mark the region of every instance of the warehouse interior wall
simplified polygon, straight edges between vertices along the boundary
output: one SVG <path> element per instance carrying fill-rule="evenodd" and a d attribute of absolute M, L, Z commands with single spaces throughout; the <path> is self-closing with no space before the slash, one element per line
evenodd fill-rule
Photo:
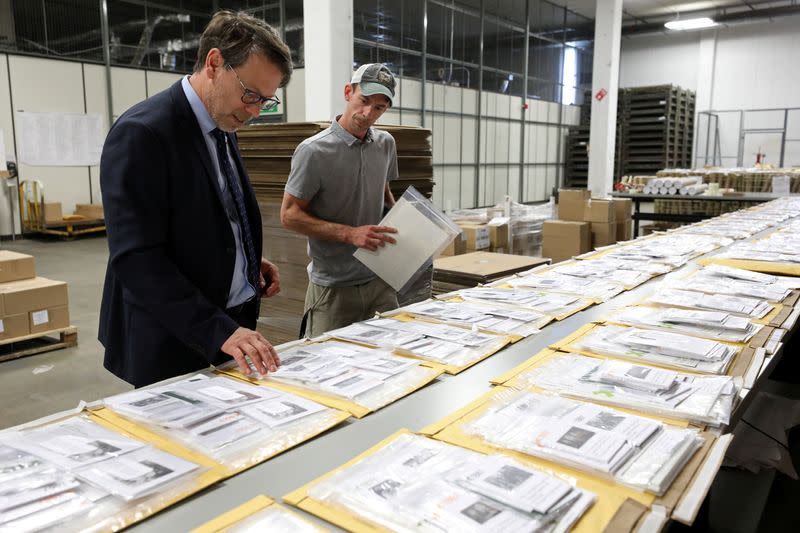
<path fill-rule="evenodd" d="M 563 172 L 563 146 L 568 127 L 580 123 L 580 107 L 529 98 L 522 123 L 523 100 L 519 97 L 486 91 L 482 93 L 480 128 L 480 143 L 476 146 L 476 135 L 478 123 L 478 90 L 428 81 L 425 92 L 425 127 L 431 128 L 435 185 L 432 200 L 437 207 L 446 210 L 491 205 L 504 201 L 506 194 L 516 201 L 534 202 L 547 200 Z M 421 81 L 401 77 L 398 92 L 398 109 L 391 109 L 384 114 L 380 123 L 422 126 L 422 100 Z M 523 154 L 520 149 L 523 130 L 524 134 Z M 479 153 L 479 163 L 476 169 L 476 147 Z M 522 191 L 520 195 L 520 169 L 522 169 Z M 476 203 L 476 171 L 478 175 Z"/>
<path fill-rule="evenodd" d="M 757 21 L 733 26 L 695 32 L 635 36 L 623 38 L 621 47 L 620 88 L 661 84 L 675 84 L 697 92 L 697 111 L 722 110 L 800 108 L 800 71 L 795 67 L 800 46 L 800 16 L 790 16 L 772 20 Z M 735 166 L 739 139 L 740 117 L 738 113 L 720 113 L 718 132 L 723 166 Z M 753 164 L 757 150 L 766 153 L 766 162 L 778 164 L 780 148 L 780 134 L 748 134 L 743 149 L 743 165 Z M 785 115 L 781 112 L 748 113 L 744 125 L 745 129 L 782 127 Z M 785 146 L 784 166 L 800 165 L 800 141 L 790 141 Z M 800 109 L 788 113 L 787 139 L 800 139 Z M 698 151 L 704 150 L 704 133 L 707 123 L 698 116 L 695 122 L 698 131 L 694 160 L 698 162 Z"/>
<path fill-rule="evenodd" d="M 108 127 L 105 65 L 10 54 L 0 54 L 0 129 L 3 133 L 6 160 L 16 161 L 17 134 L 14 125 L 14 114 L 19 111 L 36 112 L 67 112 L 100 114 L 106 131 Z M 46 201 L 61 202 L 64 214 L 71 214 L 78 203 L 101 203 L 99 168 L 95 166 L 88 167 L 60 166 L 33 166 L 19 163 L 18 167 L 20 180 L 39 180 L 42 184 Z M 112 95 L 114 120 L 133 105 L 167 88 L 181 78 L 182 74 L 132 68 L 112 67 Z M 287 104 L 287 117 L 289 121 L 302 121 L 304 114 L 304 69 L 296 69 L 291 82 L 284 90 L 284 97 Z M 13 201 L 15 233 L 20 234 L 19 211 L 16 191 L 9 180 L 0 191 L 0 235 L 10 235 L 12 231 L 10 208 Z"/>

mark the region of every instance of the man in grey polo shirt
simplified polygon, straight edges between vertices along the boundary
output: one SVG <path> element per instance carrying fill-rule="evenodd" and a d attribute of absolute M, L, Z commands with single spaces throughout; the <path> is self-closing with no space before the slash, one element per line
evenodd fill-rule
<path fill-rule="evenodd" d="M 396 147 L 393 137 L 389 133 L 370 128 L 394 102 L 396 81 L 394 76 L 384 64 L 368 64 L 360 67 L 344 90 L 346 105 L 343 113 L 324 131 L 302 142 L 295 151 L 281 209 L 281 222 L 285 227 L 309 237 L 308 251 L 311 262 L 308 267 L 309 283 L 305 300 L 304 335 L 313 337 L 330 330 L 369 318 L 375 313 L 396 308 L 398 304 L 395 291 L 352 256 L 357 247 L 372 250 L 396 241 L 390 234 L 397 232 L 394 228 L 379 226 L 384 208 L 394 206 L 394 199 L 389 187 L 389 181 L 398 178 Z"/>

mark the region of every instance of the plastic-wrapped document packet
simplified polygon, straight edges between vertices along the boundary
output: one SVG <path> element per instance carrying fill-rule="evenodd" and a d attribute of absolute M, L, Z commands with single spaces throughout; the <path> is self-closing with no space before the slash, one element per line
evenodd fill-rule
<path fill-rule="evenodd" d="M 779 302 L 785 299 L 791 293 L 791 289 L 777 284 L 765 285 L 730 278 L 726 279 L 716 276 L 705 275 L 705 269 L 683 281 L 682 287 L 689 290 L 711 294 L 720 294 L 760 298 L 772 302 Z"/>
<path fill-rule="evenodd" d="M 653 363 L 669 367 L 713 374 L 724 374 L 735 356 L 741 350 L 737 347 L 718 342 L 675 333 L 612 325 L 600 325 L 572 343 L 572 347 L 595 354 L 609 356 L 629 360 Z"/>
<path fill-rule="evenodd" d="M 531 288 L 571 294 L 602 301 L 608 300 L 624 291 L 624 287 L 620 284 L 603 280 L 596 280 L 560 274 L 553 272 L 545 272 L 537 274 L 527 274 L 506 280 L 506 283 L 515 288 Z"/>
<path fill-rule="evenodd" d="M 51 531 L 116 531 L 160 509 L 169 503 L 195 490 L 199 477 L 207 470 L 201 466 L 100 426 L 84 414 L 65 418 L 20 430 L 9 430 L 0 434 L 0 532 Z M 57 442 L 68 443 L 60 452 L 41 445 L 50 434 Z M 96 452 L 92 457 L 82 447 L 94 445 Z M 83 437 L 98 439 L 86 442 Z"/>
<path fill-rule="evenodd" d="M 337 416 L 334 411 L 317 403 L 283 391 L 259 386 L 225 377 L 210 377 L 206 374 L 199 374 L 189 378 L 109 397 L 104 400 L 105 405 L 117 413 L 204 454 L 236 470 L 253 465 L 278 452 L 288 448 L 325 429 L 335 422 Z M 232 406 L 224 409 L 212 404 L 212 400 L 216 402 L 232 402 Z"/>
<path fill-rule="evenodd" d="M 766 299 L 719 294 L 706 294 L 701 292 L 678 289 L 662 288 L 647 299 L 648 303 L 666 306 L 699 309 L 721 311 L 736 315 L 759 319 L 767 315 L 773 308 Z"/>
<path fill-rule="evenodd" d="M 487 411 L 478 418 L 466 424 L 463 429 L 496 446 L 522 452 L 613 479 L 628 486 L 658 494 L 663 494 L 679 471 L 702 443 L 696 431 L 676 428 L 650 419 L 591 404 L 551 395 L 511 391 L 497 395 Z"/>
<path fill-rule="evenodd" d="M 322 342 L 294 345 L 278 350 L 282 363 L 280 370 L 262 378 L 268 381 L 273 380 L 317 392 L 349 400 L 373 410 L 383 407 L 412 390 L 428 377 L 435 374 L 434 370 L 420 366 L 416 363 L 386 350 L 376 349 L 336 340 L 327 340 Z"/>
<path fill-rule="evenodd" d="M 493 287 L 475 287 L 477 288 L 462 289 L 456 292 L 439 296 L 439 299 L 447 299 L 457 295 L 466 301 L 477 301 L 495 304 L 515 305 L 521 307 L 535 310 L 544 314 L 555 317 L 568 316 L 593 304 L 593 300 L 575 295 L 538 290 L 519 288 L 514 289 Z"/>
<path fill-rule="evenodd" d="M 260 533 L 264 532 L 275 533 L 319 533 L 323 530 L 302 519 L 297 515 L 278 505 L 272 505 L 257 512 L 234 524 L 219 531 L 219 533 Z"/>
<path fill-rule="evenodd" d="M 536 333 L 551 320 L 549 316 L 534 310 L 505 305 L 491 305 L 484 303 L 460 302 L 433 300 L 420 302 L 386 313 L 387 317 L 399 314 L 408 314 L 433 319 L 444 323 L 470 327 L 476 327 L 480 330 L 509 335 L 515 335 L 526 337 Z"/>
<path fill-rule="evenodd" d="M 362 248 L 357 249 L 353 256 L 380 277 L 398 292 L 404 292 L 424 273 L 429 272 L 430 260 L 441 252 L 462 231 L 458 226 L 413 187 L 409 187 L 381 221 L 379 225 L 397 228 L 396 243 L 381 247 L 373 251 Z"/>
<path fill-rule="evenodd" d="M 503 337 L 444 324 L 418 321 L 403 321 L 390 318 L 376 318 L 329 332 L 332 337 L 395 350 L 399 353 L 442 364 L 456 366 L 464 366 L 480 359 L 502 347 L 508 341 Z M 406 365 L 417 363 L 406 361 Z"/>
<path fill-rule="evenodd" d="M 747 318 L 735 317 L 725 313 L 657 307 L 637 306 L 631 306 L 614 313 L 607 318 L 609 322 L 641 327 L 660 329 L 689 335 L 702 338 L 731 342 L 747 342 L 764 326 L 750 322 Z"/>
<path fill-rule="evenodd" d="M 610 260 L 597 259 L 593 260 L 578 260 L 560 264 L 553 267 L 552 271 L 560 274 L 576 276 L 581 278 L 602 279 L 620 284 L 627 288 L 633 288 L 643 283 L 653 277 L 648 273 L 643 271 L 627 268 L 632 262 L 617 260 Z"/>
<path fill-rule="evenodd" d="M 339 471 L 310 489 L 309 496 L 332 506 L 344 509 L 364 519 L 394 531 L 464 531 L 487 532 L 505 528 L 515 531 L 566 531 L 595 500 L 591 493 L 574 487 L 574 482 L 556 477 L 501 455 L 485 455 L 416 435 L 402 434 L 392 442 L 356 463 Z"/>
<path fill-rule="evenodd" d="M 519 384 L 535 386 L 569 396 L 642 411 L 675 419 L 687 420 L 694 423 L 718 426 L 728 423 L 742 379 L 722 376 L 705 376 L 677 373 L 673 388 L 666 393 L 650 394 L 595 379 L 599 370 L 610 361 L 573 354 L 564 354 L 552 358 L 518 376 Z M 613 362 L 626 365 L 632 374 L 641 376 L 647 370 L 656 368 L 620 361 Z"/>

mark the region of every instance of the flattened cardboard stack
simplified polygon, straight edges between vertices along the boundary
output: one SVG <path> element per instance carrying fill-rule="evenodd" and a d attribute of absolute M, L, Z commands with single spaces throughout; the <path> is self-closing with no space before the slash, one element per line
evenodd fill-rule
<path fill-rule="evenodd" d="M 287 230 L 280 224 L 280 206 L 284 189 L 291 167 L 291 159 L 295 149 L 302 141 L 328 128 L 330 122 L 264 124 L 251 126 L 238 131 L 238 141 L 243 160 L 258 200 L 262 218 L 264 255 L 279 267 L 282 292 L 274 297 L 262 300 L 261 323 L 263 332 L 274 345 L 296 339 L 299 333 L 307 284 L 307 240 L 305 236 Z M 428 197 L 432 195 L 433 183 L 432 156 L 430 130 L 416 127 L 383 125 L 375 127 L 393 134 L 397 145 L 399 178 L 391 183 L 392 192 L 397 198 L 411 185 Z"/>
<path fill-rule="evenodd" d="M 475 287 L 480 284 L 486 284 L 512 274 L 529 270 L 535 267 L 548 262 L 546 258 L 536 257 L 528 257 L 501 253 L 485 252 L 474 252 L 450 257 L 441 257 L 434 260 L 433 283 L 433 294 L 442 294 L 465 288 Z"/>
<path fill-rule="evenodd" d="M 0 253 L 0 341 L 8 341 L 21 337 L 67 327 L 70 323 L 69 315 L 67 283 L 36 277 L 34 256 L 3 250 Z"/>

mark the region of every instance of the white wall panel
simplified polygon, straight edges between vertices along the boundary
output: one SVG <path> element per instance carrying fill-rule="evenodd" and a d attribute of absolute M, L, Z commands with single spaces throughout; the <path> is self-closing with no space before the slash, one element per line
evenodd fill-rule
<path fill-rule="evenodd" d="M 154 71 L 146 71 L 146 97 L 152 96 L 162 91 L 167 89 L 183 77 L 183 75 L 175 73 Z"/>
<path fill-rule="evenodd" d="M 421 126 L 421 114 L 417 112 L 405 111 L 401 111 L 401 117 L 402 125 L 413 126 Z"/>
<path fill-rule="evenodd" d="M 460 169 L 457 167 L 445 167 L 443 172 L 444 178 L 443 191 L 442 208 L 448 211 L 458 208 L 461 202 L 460 193 Z"/>
<path fill-rule="evenodd" d="M 497 111 L 496 116 L 506 118 L 511 118 L 512 97 L 508 95 L 504 94 L 497 94 Z M 517 102 L 520 100 L 515 97 L 513 101 Z M 516 110 L 516 105 L 514 107 Z"/>
<path fill-rule="evenodd" d="M 8 76 L 8 56 L 0 53 L 0 130 L 3 134 L 5 150 L 0 156 L 5 161 L 15 161 L 15 143 L 10 92 Z M 0 190 L 0 214 L 0 234 L 4 235 L 12 233 L 11 217 L 8 213 L 9 205 L 9 195 L 13 203 L 14 213 L 18 215 L 19 211 L 18 207 L 17 196 L 14 189 L 3 186 Z M 15 232 L 20 232 L 19 217 L 16 215 L 14 226 Z"/>
<path fill-rule="evenodd" d="M 286 106 L 287 122 L 301 122 L 305 120 L 305 69 L 295 69 L 289 82 L 284 89 L 284 94 L 287 102 Z M 396 125 L 400 122 L 394 122 Z"/>
<path fill-rule="evenodd" d="M 475 171 L 474 166 L 462 166 L 460 180 L 460 194 L 461 202 L 459 207 L 466 207 L 474 205 L 475 178 Z"/>
<path fill-rule="evenodd" d="M 491 197 L 487 199 L 487 205 L 493 205 L 503 201 L 509 190 L 508 186 L 509 174 L 509 168 L 506 166 L 496 166 L 494 169 L 494 174 L 493 193 Z"/>
<path fill-rule="evenodd" d="M 494 162 L 504 163 L 509 161 L 509 146 L 510 134 L 509 129 L 515 127 L 516 125 L 510 122 L 502 121 L 495 121 L 494 150 Z M 516 147 L 518 148 L 519 142 L 518 140 Z"/>
<path fill-rule="evenodd" d="M 514 163 L 518 163 L 520 159 L 521 125 L 517 122 L 513 122 L 509 124 L 508 133 L 508 138 L 507 142 L 508 146 L 508 161 Z"/>
<path fill-rule="evenodd" d="M 396 110 L 390 109 L 386 111 L 376 123 L 384 125 L 400 125 L 400 112 Z"/>
<path fill-rule="evenodd" d="M 477 124 L 477 120 L 473 118 L 464 118 L 462 122 L 461 153 L 461 161 L 466 164 L 471 164 L 475 162 L 475 141 Z"/>
<path fill-rule="evenodd" d="M 434 167 L 433 170 L 435 185 L 433 189 L 432 197 L 431 199 L 433 204 L 440 209 L 444 208 L 443 202 L 444 180 L 444 169 L 441 167 Z"/>
<path fill-rule="evenodd" d="M 88 113 L 98 113 L 102 118 L 104 129 L 108 130 L 108 112 L 106 82 L 106 74 L 105 67 L 101 65 L 84 64 L 83 68 L 84 88 L 86 96 L 86 107 Z M 91 202 L 97 204 L 101 204 L 102 200 L 100 184 L 100 180 L 99 165 L 90 167 L 90 174 L 91 186 L 89 191 Z"/>
<path fill-rule="evenodd" d="M 427 113 L 427 122 L 432 131 L 432 138 L 433 160 L 434 163 L 442 163 L 444 160 L 444 145 L 446 134 L 444 130 L 445 119 L 443 115 L 434 113 Z"/>
<path fill-rule="evenodd" d="M 11 84 L 11 94 L 15 111 L 38 112 L 70 112 L 85 113 L 82 70 L 80 63 L 11 55 L 8 59 Z M 42 181 L 46 201 L 61 202 L 65 214 L 73 213 L 76 203 L 87 203 L 89 199 L 89 167 L 65 167 L 35 166 L 19 164 L 20 180 L 35 179 Z M 53 90 L 54 79 L 58 81 L 58 90 Z"/>
<path fill-rule="evenodd" d="M 400 78 L 400 85 L 399 94 L 402 107 L 407 108 L 412 108 L 417 109 L 421 108 L 421 83 L 418 81 L 405 78 Z"/>
<path fill-rule="evenodd" d="M 443 139 L 443 161 L 449 163 L 461 163 L 461 134 L 462 124 L 460 118 L 451 116 L 444 116 Z M 474 151 L 474 146 L 471 150 Z"/>
<path fill-rule="evenodd" d="M 144 71 L 135 69 L 116 67 L 112 67 L 111 71 L 113 112 L 115 120 L 133 105 L 143 100 L 147 97 Z"/>
<path fill-rule="evenodd" d="M 449 86 L 444 86 L 444 110 L 450 112 L 457 113 L 461 113 L 462 107 L 462 102 L 464 90 L 459 87 Z"/>
<path fill-rule="evenodd" d="M 463 113 L 466 114 L 477 115 L 477 105 L 478 101 L 477 99 L 478 91 L 471 89 L 462 89 L 463 103 Z"/>

